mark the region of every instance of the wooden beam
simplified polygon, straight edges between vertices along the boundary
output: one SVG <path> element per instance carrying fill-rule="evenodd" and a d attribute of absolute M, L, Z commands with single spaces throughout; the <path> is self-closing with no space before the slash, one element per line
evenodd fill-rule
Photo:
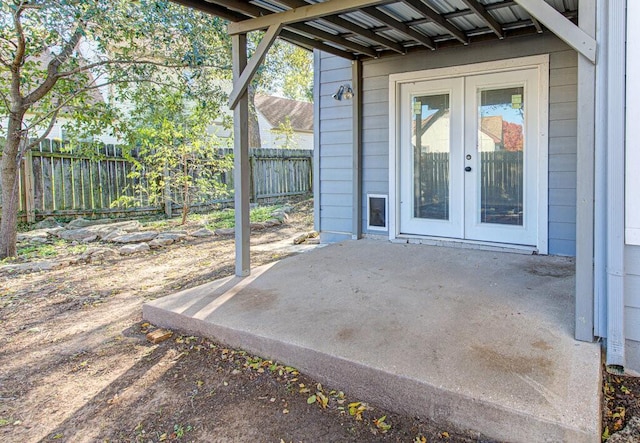
<path fill-rule="evenodd" d="M 246 20 L 248 17 L 215 4 L 194 0 L 171 0 L 173 2 L 210 14 L 223 18 L 230 21 L 239 21 Z"/>
<path fill-rule="evenodd" d="M 500 39 L 504 39 L 504 34 L 501 26 L 489 13 L 482 4 L 475 0 L 462 0 L 471 10 L 487 24 Z"/>
<path fill-rule="evenodd" d="M 280 33 L 280 37 L 283 39 L 307 48 L 317 49 L 346 59 L 355 59 L 355 55 L 349 52 L 300 35 L 284 29 Z"/>
<path fill-rule="evenodd" d="M 323 50 L 331 47 L 323 44 L 326 41 L 332 42 L 344 48 L 348 48 L 355 52 L 367 55 L 375 58 L 379 55 L 374 48 L 367 47 L 348 40 L 338 35 L 332 34 L 307 24 L 298 23 L 298 24 L 289 25 L 287 29 L 292 29 L 296 31 L 293 35 L 298 34 L 302 34 L 306 36 L 311 36 L 312 39 L 318 39 L 323 46 L 313 46 Z M 228 0 L 215 0 L 227 7 L 232 8 L 251 17 L 259 17 L 277 14 L 267 9 L 251 4 Z M 351 56 L 347 58 L 353 59 L 355 57 Z M 325 52 L 331 52 L 329 49 Z M 342 53 L 340 56 L 345 57 Z"/>
<path fill-rule="evenodd" d="M 250 272 L 250 223 L 249 212 L 250 208 L 249 193 L 250 189 L 249 164 L 249 141 L 248 130 L 249 108 L 248 94 L 245 88 L 240 95 L 237 104 L 234 108 L 234 118 L 233 122 L 234 134 L 234 186 L 235 216 L 235 274 L 240 277 L 248 276 Z M 241 77 L 247 70 L 247 41 L 246 34 L 232 35 L 232 65 L 234 84 L 238 83 Z"/>
<path fill-rule="evenodd" d="M 596 63 L 596 51 L 597 45 L 595 39 L 590 36 L 572 22 L 566 18 L 558 11 L 543 0 L 515 0 L 517 4 L 523 8 L 529 14 L 538 20 L 549 29 L 557 36 L 593 63 Z"/>
<path fill-rule="evenodd" d="M 322 20 L 340 27 L 357 35 L 365 38 L 381 45 L 386 48 L 403 55 L 406 53 L 406 49 L 400 44 L 378 34 L 366 28 L 361 27 L 349 21 L 337 16 L 323 17 Z"/>
<path fill-rule="evenodd" d="M 273 24 L 266 32 L 253 55 L 239 77 L 234 78 L 234 83 L 233 90 L 229 97 L 229 106 L 231 110 L 235 109 L 241 96 L 245 93 L 250 82 L 257 71 L 266 54 L 281 31 L 282 24 Z"/>
<path fill-rule="evenodd" d="M 406 54 L 405 48 L 402 45 L 384 37 L 366 28 L 360 26 L 350 21 L 338 16 L 327 16 L 320 19 L 324 21 L 340 27 L 357 35 L 379 44 L 391 50 L 401 54 Z M 276 0 L 277 3 L 292 8 L 297 8 L 308 5 L 307 1 L 301 0 Z"/>
<path fill-rule="evenodd" d="M 530 17 L 533 24 L 536 29 L 537 33 L 541 34 L 543 31 L 542 26 L 538 20 L 531 16 Z"/>
<path fill-rule="evenodd" d="M 444 19 L 442 16 L 419 0 L 402 0 L 402 2 L 408 5 L 416 11 L 441 27 L 455 38 L 464 44 L 468 44 L 468 39 L 464 32 L 459 29 L 451 23 Z"/>
<path fill-rule="evenodd" d="M 435 50 L 436 46 L 435 42 L 429 37 L 414 30 L 404 23 L 393 18 L 375 7 L 369 7 L 361 9 L 363 12 L 378 20 L 388 26 L 404 34 L 430 49 Z"/>
<path fill-rule="evenodd" d="M 244 33 L 267 28 L 275 24 L 280 24 L 285 25 L 298 22 L 308 21 L 325 16 L 336 15 L 369 6 L 381 4 L 390 1 L 388 0 L 329 0 L 324 2 L 309 5 L 278 13 L 275 13 L 241 22 L 229 24 L 228 31 L 231 35 L 240 33 Z"/>
<path fill-rule="evenodd" d="M 443 14 L 443 16 L 446 20 L 450 20 L 454 18 L 464 17 L 476 14 L 470 9 L 463 9 Z M 505 0 L 505 1 L 484 5 L 485 10 L 488 11 L 512 6 L 516 6 L 515 1 L 511 0 Z"/>
<path fill-rule="evenodd" d="M 594 263 L 598 263 L 595 241 L 595 208 L 601 209 L 605 212 L 604 202 L 600 201 L 595 202 L 595 185 L 596 125 L 600 125 L 596 119 L 596 66 L 583 56 L 578 55 L 577 111 L 577 168 L 576 195 L 576 261 L 575 278 L 575 339 L 585 341 L 593 341 L 594 333 Z M 580 26 L 588 34 L 596 36 L 596 0 L 580 0 Z"/>
<path fill-rule="evenodd" d="M 362 93 L 362 85 L 363 81 L 362 68 L 362 63 L 359 59 L 352 63 L 352 87 L 354 94 L 352 101 L 352 206 L 352 239 L 356 240 L 362 238 L 362 206 L 363 202 L 362 187 L 362 160 L 363 152 L 362 148 L 363 142 L 362 105 L 363 104 Z"/>
<path fill-rule="evenodd" d="M 378 54 L 375 49 L 361 45 L 334 34 L 321 30 L 309 25 L 299 24 L 292 24 L 287 27 L 308 36 L 320 38 L 322 41 L 334 43 L 358 53 L 364 54 L 374 58 L 378 58 Z"/>

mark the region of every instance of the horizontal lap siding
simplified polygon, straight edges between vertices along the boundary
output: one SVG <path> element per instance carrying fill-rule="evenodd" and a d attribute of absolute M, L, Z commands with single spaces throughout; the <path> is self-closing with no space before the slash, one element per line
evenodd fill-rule
<path fill-rule="evenodd" d="M 417 52 L 404 56 L 384 58 L 363 62 L 363 122 L 363 177 L 362 222 L 365 234 L 367 225 L 366 194 L 389 194 L 389 75 L 392 74 L 541 54 L 550 54 L 549 133 L 549 248 L 550 254 L 575 255 L 576 172 L 577 58 L 575 52 L 549 33 L 543 36 L 517 38 L 436 51 Z M 321 60 L 322 71 L 321 76 L 321 168 L 344 161 L 344 168 L 351 168 L 350 101 L 335 102 L 331 97 L 342 83 L 350 82 L 351 72 L 350 62 L 331 56 L 324 56 Z M 322 194 L 322 205 L 349 205 L 347 194 Z M 350 193 L 351 183 L 343 183 Z"/>
<path fill-rule="evenodd" d="M 577 56 L 573 49 L 550 53 L 549 132 L 549 252 L 553 254 L 574 256 L 576 247 L 575 227 L 576 219 L 576 181 L 577 173 L 576 169 L 577 133 Z"/>
<path fill-rule="evenodd" d="M 625 330 L 626 338 L 631 340 L 640 341 L 640 246 L 626 245 L 625 249 Z"/>
<path fill-rule="evenodd" d="M 351 61 L 324 54 L 320 54 L 320 61 L 319 88 L 320 92 L 319 107 L 319 169 L 320 195 L 316 196 L 319 200 L 319 225 L 324 241 L 334 241 L 350 235 L 352 227 L 352 128 L 352 109 L 350 100 L 337 101 L 332 98 L 342 84 L 351 84 Z"/>

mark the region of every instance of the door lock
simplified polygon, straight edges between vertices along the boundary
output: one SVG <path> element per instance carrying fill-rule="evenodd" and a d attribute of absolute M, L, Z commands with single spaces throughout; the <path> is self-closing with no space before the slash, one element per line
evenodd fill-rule
<path fill-rule="evenodd" d="M 473 169 L 469 166 L 467 166 L 466 168 L 465 166 L 465 171 L 468 172 L 469 172 Z"/>

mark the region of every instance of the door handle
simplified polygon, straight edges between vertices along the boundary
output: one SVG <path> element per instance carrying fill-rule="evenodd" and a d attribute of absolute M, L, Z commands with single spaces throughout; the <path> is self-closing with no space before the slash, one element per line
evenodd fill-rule
<path fill-rule="evenodd" d="M 469 172 L 473 169 L 469 166 L 467 166 L 466 168 L 465 166 L 465 171 L 468 172 Z"/>

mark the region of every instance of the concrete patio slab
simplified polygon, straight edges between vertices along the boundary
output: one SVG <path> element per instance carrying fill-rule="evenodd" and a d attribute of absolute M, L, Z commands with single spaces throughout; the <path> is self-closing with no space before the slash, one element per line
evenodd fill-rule
<path fill-rule="evenodd" d="M 230 277 L 150 302 L 143 307 L 144 318 L 156 325 L 189 331 L 293 366 L 324 383 L 342 388 L 352 397 L 375 403 L 397 412 L 413 414 L 479 432 L 489 438 L 517 442 L 595 442 L 600 440 L 600 345 L 573 340 L 574 264 L 570 258 L 524 255 L 453 248 L 362 240 L 332 245 L 258 268 L 247 278 Z"/>

